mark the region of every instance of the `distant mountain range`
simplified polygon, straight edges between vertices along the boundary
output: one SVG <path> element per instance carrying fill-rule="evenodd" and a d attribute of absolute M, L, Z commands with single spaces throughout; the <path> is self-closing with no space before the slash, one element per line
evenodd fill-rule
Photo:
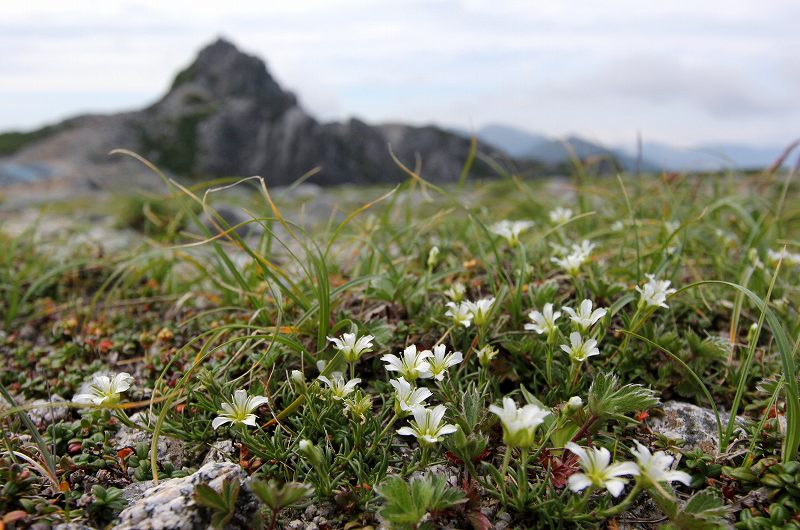
<path fill-rule="evenodd" d="M 203 48 L 194 61 L 177 74 L 168 92 L 146 109 L 107 115 L 83 115 L 33 131 L 0 134 L 0 185 L 45 181 L 72 189 L 122 187 L 153 181 L 140 164 L 121 156 L 107 156 L 113 148 L 134 150 L 174 175 L 200 178 L 263 175 L 271 185 L 289 184 L 310 171 L 316 171 L 311 181 L 319 184 L 393 182 L 408 178 L 391 158 L 388 145 L 402 162 L 412 168 L 420 160 L 424 177 L 441 182 L 457 180 L 470 149 L 470 132 L 431 125 L 420 127 L 398 124 L 368 124 L 359 120 L 323 123 L 306 113 L 295 96 L 278 85 L 261 59 L 242 52 L 222 38 Z M 604 146 L 579 137 L 556 139 L 503 125 L 489 125 L 477 131 L 481 152 L 490 158 L 510 159 L 522 175 L 544 175 L 568 171 L 570 159 L 595 160 L 598 171 L 635 170 L 649 171 L 763 167 L 773 162 L 781 148 L 756 149 L 743 146 L 711 145 L 684 151 L 660 144 L 644 143 L 640 159 L 634 149 Z M 472 168 L 472 176 L 491 176 L 495 170 L 479 158 Z"/>
<path fill-rule="evenodd" d="M 715 171 L 729 169 L 749 169 L 769 167 L 782 153 L 786 146 L 755 147 L 737 144 L 716 143 L 683 148 L 656 142 L 643 142 L 640 154 L 635 146 L 621 146 L 609 147 L 575 136 L 558 139 L 501 124 L 491 124 L 478 129 L 475 134 L 480 140 L 493 145 L 517 159 L 535 159 L 547 164 L 557 164 L 570 160 L 570 151 L 581 160 L 593 157 L 613 157 L 625 169 L 630 171 L 639 167 L 641 171 Z"/>

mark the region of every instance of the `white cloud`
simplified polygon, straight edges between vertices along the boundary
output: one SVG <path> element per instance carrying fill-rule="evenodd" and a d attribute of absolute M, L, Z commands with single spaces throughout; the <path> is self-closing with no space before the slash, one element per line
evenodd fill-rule
<path fill-rule="evenodd" d="M 657 3 L 635 0 L 540 2 L 459 0 L 412 0 L 381 3 L 367 0 L 290 2 L 250 0 L 233 2 L 137 1 L 100 3 L 88 0 L 23 2 L 1 1 L 0 48 L 14 51 L 0 57 L 0 128 L 36 126 L 46 120 L 44 108 L 55 118 L 86 109 L 93 99 L 100 111 L 118 103 L 121 109 L 138 107 L 156 99 L 200 47 L 222 33 L 246 50 L 265 58 L 276 79 L 298 94 L 305 107 L 326 119 L 354 115 L 373 120 L 437 121 L 467 127 L 497 121 L 554 134 L 578 132 L 613 141 L 634 136 L 636 128 L 653 132 L 655 139 L 679 141 L 689 135 L 708 140 L 780 140 L 798 133 L 791 126 L 799 121 L 800 74 L 795 66 L 800 43 L 793 21 L 800 17 L 800 4 L 784 0 L 765 2 L 707 0 L 703 2 L 684 0 Z"/>

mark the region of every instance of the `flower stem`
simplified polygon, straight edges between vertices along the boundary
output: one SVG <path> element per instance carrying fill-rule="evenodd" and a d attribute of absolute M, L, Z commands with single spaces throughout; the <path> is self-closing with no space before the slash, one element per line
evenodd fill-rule
<path fill-rule="evenodd" d="M 397 413 L 395 413 L 367 451 L 365 455 L 365 459 L 369 458 L 380 443 L 380 442 L 392 427 L 399 417 Z"/>
<path fill-rule="evenodd" d="M 518 491 L 517 498 L 519 507 L 524 507 L 527 495 L 528 479 L 527 472 L 529 452 L 529 448 L 522 448 L 518 474 Z"/>
<path fill-rule="evenodd" d="M 503 504 L 507 504 L 506 482 L 511 453 L 511 448 L 508 446 L 506 446 L 502 464 L 501 471 L 502 483 L 498 485 L 500 489 Z"/>

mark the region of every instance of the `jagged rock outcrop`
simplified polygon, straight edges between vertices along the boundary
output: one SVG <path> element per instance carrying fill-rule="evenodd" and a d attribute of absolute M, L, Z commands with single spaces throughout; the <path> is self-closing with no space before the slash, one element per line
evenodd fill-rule
<path fill-rule="evenodd" d="M 83 116 L 51 127 L 40 135 L 30 133 L 32 140 L 6 159 L 0 158 L 0 181 L 4 172 L 25 172 L 25 168 L 35 168 L 41 174 L 74 181 L 89 188 L 138 181 L 144 170 L 120 157 L 108 157 L 109 150 L 120 147 L 138 152 L 172 174 L 200 178 L 241 175 L 263 175 L 273 185 L 290 183 L 315 167 L 321 168 L 311 181 L 321 184 L 400 181 L 406 177 L 391 159 L 388 145 L 403 162 L 413 167 L 417 156 L 422 159 L 424 177 L 438 181 L 456 180 L 469 151 L 469 139 L 435 127 L 414 127 L 402 125 L 373 126 L 355 119 L 342 123 L 320 123 L 304 111 L 294 94 L 283 89 L 270 74 L 263 60 L 242 52 L 229 42 L 220 39 L 204 48 L 190 65 L 177 75 L 169 91 L 158 101 L 144 110 L 107 116 Z M 489 168 L 477 161 L 473 173 L 489 175 Z"/>

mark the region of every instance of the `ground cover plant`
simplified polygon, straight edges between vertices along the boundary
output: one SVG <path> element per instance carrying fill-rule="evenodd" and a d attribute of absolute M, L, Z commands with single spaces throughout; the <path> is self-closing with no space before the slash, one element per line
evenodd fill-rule
<path fill-rule="evenodd" d="M 623 524 L 675 528 L 799 528 L 800 410 L 795 369 L 798 339 L 798 192 L 790 173 L 776 170 L 748 175 L 591 175 L 591 169 L 577 164 L 573 178 L 529 182 L 507 175 L 496 181 L 434 185 L 407 167 L 408 181 L 392 189 L 362 188 L 338 202 L 344 189 L 322 190 L 335 206 L 329 216 L 308 222 L 302 207 L 287 215 L 290 194 L 274 192 L 261 178 L 186 187 L 164 179 L 167 196 L 137 201 L 143 213 L 113 207 L 136 220 L 140 244 L 114 254 L 83 246 L 67 252 L 37 236 L 35 227 L 18 235 L 0 234 L 1 385 L 0 512 L 5 529 L 72 521 L 100 527 L 112 526 L 127 502 L 122 491 L 132 483 L 185 477 L 198 469 L 210 447 L 230 447 L 224 457 L 247 470 L 248 484 L 228 480 L 218 489 L 198 484 L 193 495 L 214 527 L 286 527 L 309 506 L 326 505 L 328 528 L 616 528 Z M 649 420 L 661 416 L 663 403 L 676 400 L 707 407 L 714 416 L 714 444 L 701 450 L 650 429 Z M 222 212 L 223 198 L 246 188 L 246 219 L 234 222 Z M 188 455 L 179 466 L 163 457 L 158 445 L 167 439 L 184 441 Z M 245 517 L 236 507 L 245 487 L 258 497 L 259 509 Z M 128 446 L 121 441 L 122 431 L 144 435 Z M 650 519 L 628 515 L 649 505 Z"/>

